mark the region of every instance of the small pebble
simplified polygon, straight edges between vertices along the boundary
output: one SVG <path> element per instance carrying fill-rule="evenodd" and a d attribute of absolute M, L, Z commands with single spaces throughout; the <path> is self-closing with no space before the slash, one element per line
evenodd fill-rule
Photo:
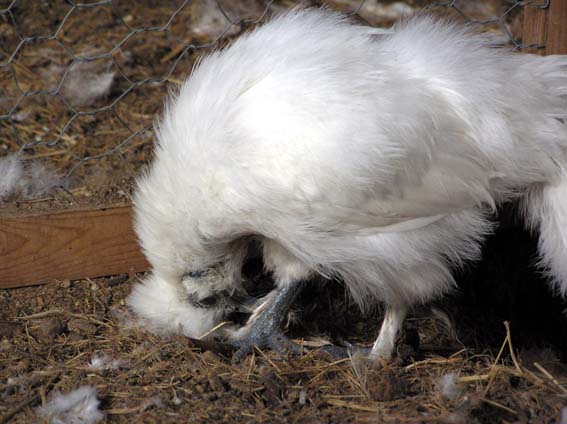
<path fill-rule="evenodd" d="M 67 325 L 70 332 L 76 333 L 81 335 L 90 336 L 95 334 L 97 330 L 97 326 L 89 321 L 83 319 L 77 318 L 78 319 L 73 319 L 69 321 Z"/>
<path fill-rule="evenodd" d="M 298 401 L 300 405 L 305 405 L 306 403 L 306 395 L 307 395 L 305 390 L 303 389 L 302 389 L 299 394 L 299 399 Z"/>
<path fill-rule="evenodd" d="M 216 363 L 220 361 L 221 360 L 219 356 L 213 352 L 211 351 L 205 351 L 202 355 L 203 360 L 206 362 L 212 363 Z"/>
<path fill-rule="evenodd" d="M 35 322 L 30 328 L 30 334 L 34 337 L 41 342 L 48 342 L 53 340 L 55 336 L 59 335 L 65 331 L 65 324 L 61 319 L 57 318 L 51 318 L 49 319 L 45 319 Z"/>
<path fill-rule="evenodd" d="M 0 338 L 9 338 L 13 337 L 16 333 L 21 331 L 23 327 L 22 326 L 19 322 L 11 321 L 0 320 Z"/>
<path fill-rule="evenodd" d="M 122 284 L 128 280 L 129 276 L 128 274 L 123 274 L 116 276 L 109 279 L 106 283 L 107 286 L 111 287 Z"/>
<path fill-rule="evenodd" d="M 27 358 L 23 358 L 15 364 L 14 369 L 19 373 L 26 372 L 29 368 L 31 363 L 29 359 Z"/>

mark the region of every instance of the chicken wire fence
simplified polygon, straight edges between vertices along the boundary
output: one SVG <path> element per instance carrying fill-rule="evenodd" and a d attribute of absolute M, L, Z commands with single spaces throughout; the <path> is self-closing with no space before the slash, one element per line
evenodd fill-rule
<path fill-rule="evenodd" d="M 108 0 L 79 3 L 72 1 L 0 0 L 0 205 L 17 205 L 21 199 L 54 199 L 74 202 L 89 201 L 99 204 L 127 200 L 135 174 L 150 159 L 153 136 L 152 125 L 169 92 L 185 79 L 200 56 L 223 45 L 273 15 L 295 6 L 298 2 L 249 0 L 234 1 L 206 0 L 193 1 L 143 0 L 135 2 Z M 522 8 L 547 8 L 548 1 L 533 2 L 500 0 L 422 1 L 335 0 L 323 2 L 327 7 L 352 14 L 366 24 L 377 26 L 389 26 L 401 17 L 424 10 L 439 15 L 450 15 L 493 33 L 496 42 L 522 49 L 521 28 Z M 303 1 L 301 6 L 319 6 L 323 3 Z M 544 46 L 528 45 L 533 49 Z"/>

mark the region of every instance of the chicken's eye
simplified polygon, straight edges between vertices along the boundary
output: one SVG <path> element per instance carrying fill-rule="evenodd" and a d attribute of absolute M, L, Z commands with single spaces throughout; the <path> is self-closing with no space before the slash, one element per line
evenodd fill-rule
<path fill-rule="evenodd" d="M 212 295 L 198 301 L 197 304 L 202 307 L 211 307 L 215 306 L 218 302 L 219 300 L 218 296 L 214 295 Z"/>
<path fill-rule="evenodd" d="M 204 272 L 202 271 L 191 271 L 187 273 L 184 275 L 191 278 L 198 278 L 202 276 Z"/>

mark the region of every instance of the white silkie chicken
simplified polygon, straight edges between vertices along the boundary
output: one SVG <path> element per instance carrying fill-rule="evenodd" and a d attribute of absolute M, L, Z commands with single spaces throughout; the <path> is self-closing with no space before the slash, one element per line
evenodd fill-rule
<path fill-rule="evenodd" d="M 157 129 L 158 140 L 154 162 L 139 182 L 135 197 L 135 224 L 139 238 L 152 267 L 151 275 L 134 289 L 128 302 L 153 329 L 200 337 L 223 319 L 242 293 L 241 268 L 251 239 L 261 242 L 265 266 L 272 271 L 277 288 L 260 303 L 245 326 L 232 333 L 230 339 L 244 354 L 254 346 L 279 348 L 286 342 L 280 326 L 302 283 L 317 274 L 342 280 L 361 306 L 381 302 L 387 306 L 384 323 L 370 355 L 389 358 L 409 307 L 441 296 L 454 286 L 451 269 L 479 256 L 480 244 L 491 228 L 489 217 L 499 203 L 515 198 L 523 199 L 528 223 L 540 229 L 540 257 L 560 295 L 567 296 L 567 58 L 562 56 L 539 57 L 491 47 L 489 38 L 464 27 L 423 16 L 404 21 L 388 31 L 356 25 L 343 16 L 323 10 L 294 10 L 237 39 L 230 47 L 205 57 L 169 104 Z"/>

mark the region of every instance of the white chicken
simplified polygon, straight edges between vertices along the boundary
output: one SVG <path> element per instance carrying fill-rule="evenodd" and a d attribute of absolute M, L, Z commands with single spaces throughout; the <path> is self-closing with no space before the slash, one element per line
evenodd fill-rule
<path fill-rule="evenodd" d="M 206 333 L 224 318 L 242 296 L 241 269 L 251 239 L 261 243 L 265 266 L 273 273 L 276 289 L 259 304 L 246 325 L 229 336 L 243 355 L 254 346 L 279 348 L 286 341 L 280 326 L 302 283 L 316 274 L 342 280 L 361 307 L 381 302 L 386 306 L 386 316 L 370 355 L 389 358 L 407 312 L 413 305 L 437 298 L 454 287 L 451 269 L 479 256 L 481 241 L 491 230 L 490 215 L 498 204 L 514 198 L 522 198 L 528 223 L 540 229 L 540 257 L 560 295 L 567 296 L 567 98 L 567 57 L 524 55 L 491 46 L 490 37 L 477 34 L 470 28 L 420 15 L 400 23 L 391 30 L 379 30 L 355 24 L 339 14 L 317 9 L 290 11 L 235 41 L 231 46 L 204 58 L 168 105 L 156 130 L 158 139 L 152 165 L 139 180 L 135 198 L 135 223 L 138 237 L 152 267 L 151 275 L 133 290 L 128 303 L 154 330 L 176 332 L 196 338 Z"/>

